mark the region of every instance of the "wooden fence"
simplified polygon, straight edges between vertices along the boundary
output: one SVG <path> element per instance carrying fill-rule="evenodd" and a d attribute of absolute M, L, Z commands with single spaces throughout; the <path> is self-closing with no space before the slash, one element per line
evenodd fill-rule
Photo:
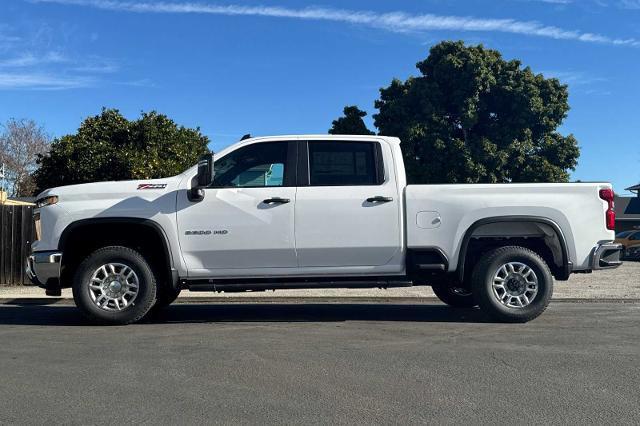
<path fill-rule="evenodd" d="M 33 210 L 33 206 L 25 205 L 0 205 L 0 285 L 20 285 L 31 283 L 25 273 L 25 260 L 29 253 L 30 247 L 29 247 L 35 233 L 32 218 Z"/>

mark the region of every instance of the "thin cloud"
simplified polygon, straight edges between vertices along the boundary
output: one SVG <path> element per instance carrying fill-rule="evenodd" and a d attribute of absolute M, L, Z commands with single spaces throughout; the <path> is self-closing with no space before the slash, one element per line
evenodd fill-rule
<path fill-rule="evenodd" d="M 34 66 L 43 64 L 62 63 L 69 61 L 66 57 L 57 52 L 50 52 L 43 55 L 36 55 L 32 53 L 24 53 L 18 56 L 12 58 L 0 60 L 0 67 L 13 67 L 17 68 Z"/>
<path fill-rule="evenodd" d="M 119 67 L 117 63 L 110 59 L 97 56 L 92 56 L 87 59 L 82 63 L 78 63 L 74 66 L 68 69 L 71 71 L 82 73 L 90 73 L 103 74 L 114 73 L 118 71 Z"/>
<path fill-rule="evenodd" d="M 616 38 L 600 34 L 565 29 L 554 26 L 550 26 L 534 21 L 521 21 L 513 19 L 495 19 L 427 14 L 410 14 L 402 12 L 381 13 L 319 7 L 295 8 L 264 6 L 220 5 L 204 3 L 139 2 L 110 0 L 29 0 L 35 3 L 51 3 L 90 7 L 104 10 L 143 13 L 207 14 L 233 16 L 260 16 L 267 17 L 340 22 L 373 27 L 395 32 L 414 32 L 442 30 L 481 32 L 499 32 L 557 39 L 614 45 L 640 47 L 640 40 L 633 38 Z"/>
<path fill-rule="evenodd" d="M 115 83 L 121 85 L 134 87 L 155 88 L 156 86 L 153 81 L 147 78 L 146 78 L 141 79 L 128 81 L 126 81 Z"/>
<path fill-rule="evenodd" d="M 0 23 L 0 52 L 8 50 L 13 47 L 19 42 L 21 41 L 20 37 L 4 34 L 4 28 Z"/>
<path fill-rule="evenodd" d="M 571 86 L 576 86 L 595 85 L 604 83 L 608 81 L 606 78 L 592 75 L 581 71 L 567 71 L 547 70 L 540 72 L 546 77 L 552 77 L 557 79 L 564 83 L 568 84 Z"/>
<path fill-rule="evenodd" d="M 51 47 L 54 42 L 55 33 L 46 25 L 40 25 L 35 32 L 28 32 L 22 37 L 9 37 L 13 44 L 4 49 L 0 49 L 0 91 L 13 90 L 63 90 L 91 88 L 106 84 L 114 84 L 105 78 L 108 73 L 114 73 L 118 71 L 118 65 L 114 60 L 94 55 L 86 57 L 78 57 L 64 53 L 68 49 Z M 16 31 L 0 24 L 0 48 L 3 39 L 7 39 L 5 35 L 7 30 Z"/>
<path fill-rule="evenodd" d="M 86 77 L 62 77 L 49 74 L 29 73 L 0 73 L 0 89 L 25 89 L 48 90 L 60 90 L 82 88 L 88 87 L 94 84 L 94 79 Z"/>
<path fill-rule="evenodd" d="M 622 0 L 619 4 L 621 8 L 630 9 L 640 9 L 640 0 Z"/>
<path fill-rule="evenodd" d="M 597 95 L 606 96 L 611 95 L 611 91 L 607 87 L 608 79 L 603 77 L 593 75 L 589 73 L 581 71 L 569 71 L 548 70 L 540 72 L 546 77 L 554 77 L 570 87 L 572 93 L 579 93 L 587 95 Z"/>

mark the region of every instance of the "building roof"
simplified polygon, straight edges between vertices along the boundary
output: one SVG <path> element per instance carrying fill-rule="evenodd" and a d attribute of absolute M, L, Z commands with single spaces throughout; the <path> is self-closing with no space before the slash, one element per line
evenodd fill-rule
<path fill-rule="evenodd" d="M 35 202 L 35 197 L 10 197 L 12 198 L 7 197 L 7 193 L 3 191 L 0 191 L 0 204 L 5 205 L 33 205 Z"/>
<path fill-rule="evenodd" d="M 35 203 L 36 201 L 36 197 L 32 197 L 10 197 L 9 200 L 26 203 Z"/>
<path fill-rule="evenodd" d="M 617 219 L 624 220 L 640 220 L 640 197 L 615 197 L 615 207 L 616 215 Z"/>
<path fill-rule="evenodd" d="M 636 184 L 638 185 L 634 185 L 625 189 L 627 191 L 640 191 L 640 184 Z"/>

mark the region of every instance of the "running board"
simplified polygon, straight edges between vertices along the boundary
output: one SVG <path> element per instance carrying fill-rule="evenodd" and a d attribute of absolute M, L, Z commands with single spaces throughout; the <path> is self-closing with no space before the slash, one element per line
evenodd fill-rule
<path fill-rule="evenodd" d="M 294 289 L 308 289 L 341 288 L 353 289 L 362 288 L 376 288 L 411 287 L 413 283 L 407 280 L 354 280 L 346 279 L 344 280 L 322 280 L 316 281 L 312 280 L 294 281 L 288 281 L 290 280 L 261 282 L 256 281 L 250 282 L 246 281 L 216 280 L 186 280 L 181 283 L 181 287 L 193 291 L 237 292 Z"/>

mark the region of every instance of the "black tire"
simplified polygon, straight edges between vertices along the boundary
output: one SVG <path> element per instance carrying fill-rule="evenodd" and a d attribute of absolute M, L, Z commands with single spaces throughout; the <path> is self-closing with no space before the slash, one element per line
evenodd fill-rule
<path fill-rule="evenodd" d="M 141 254 L 130 248 L 119 246 L 110 246 L 96 250 L 80 264 L 75 274 L 73 285 L 73 294 L 76 305 L 86 317 L 95 322 L 106 324 L 129 324 L 140 320 L 149 312 L 156 300 L 156 279 L 149 265 Z M 138 291 L 134 299 L 121 310 L 105 310 L 94 303 L 89 285 L 93 274 L 102 266 L 111 263 L 122 264 L 134 271 L 138 280 Z"/>
<path fill-rule="evenodd" d="M 452 283 L 439 283 L 432 285 L 432 289 L 438 299 L 449 306 L 461 308 L 472 308 L 478 305 L 470 289 L 465 288 L 458 284 Z"/>
<path fill-rule="evenodd" d="M 162 287 L 158 288 L 156 301 L 153 307 L 154 311 L 155 310 L 161 309 L 170 305 L 177 299 L 181 292 L 181 289 L 176 289 L 169 285 L 167 285 Z"/>
<path fill-rule="evenodd" d="M 550 269 L 543 259 L 536 253 L 526 248 L 518 246 L 506 246 L 492 250 L 484 255 L 475 266 L 472 277 L 472 292 L 482 311 L 492 319 L 502 322 L 527 322 L 541 315 L 547 307 L 551 299 L 553 291 L 553 279 Z M 500 295 L 505 295 L 506 292 L 500 294 L 494 293 L 493 282 L 494 276 L 502 266 L 512 262 L 525 265 L 532 269 L 538 281 L 536 294 L 529 294 L 530 303 L 522 307 L 507 306 L 499 300 Z M 527 282 L 519 282 L 515 280 L 513 286 L 527 286 Z M 516 301 L 506 295 L 505 299 L 514 300 L 514 305 Z M 508 286 L 508 279 L 504 286 Z"/>

